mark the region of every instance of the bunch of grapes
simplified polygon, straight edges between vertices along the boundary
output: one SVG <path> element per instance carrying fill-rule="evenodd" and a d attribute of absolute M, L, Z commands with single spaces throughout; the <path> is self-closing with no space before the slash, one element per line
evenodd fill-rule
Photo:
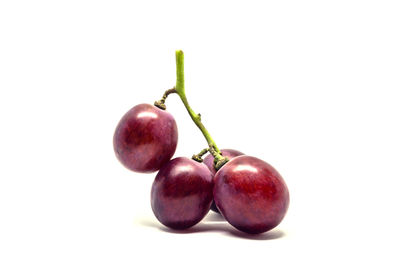
<path fill-rule="evenodd" d="M 285 216 L 289 205 L 289 192 L 283 179 L 277 171 L 270 165 L 262 160 L 232 149 L 219 149 L 201 121 L 200 115 L 195 113 L 191 108 L 186 98 L 184 86 L 183 51 L 176 51 L 177 77 L 176 86 L 165 92 L 161 100 L 157 101 L 153 105 L 147 104 L 140 104 L 129 110 L 122 118 L 116 128 L 113 141 L 115 153 L 118 159 L 124 166 L 133 171 L 143 173 L 158 172 L 153 183 L 151 191 L 151 207 L 157 219 L 166 226 L 175 229 L 186 229 L 193 226 L 202 220 L 210 209 L 221 214 L 232 225 L 239 230 L 252 234 L 263 233 L 277 226 Z M 177 126 L 174 117 L 166 111 L 165 100 L 170 93 L 178 94 L 192 119 L 203 134 L 209 146 L 191 158 L 181 157 L 171 159 L 175 152 L 178 140 Z M 209 152 L 206 158 L 201 157 Z"/>

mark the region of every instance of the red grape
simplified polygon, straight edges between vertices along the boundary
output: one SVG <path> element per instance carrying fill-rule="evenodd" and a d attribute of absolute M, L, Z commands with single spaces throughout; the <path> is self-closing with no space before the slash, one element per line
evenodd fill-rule
<path fill-rule="evenodd" d="M 215 202 L 221 213 L 229 223 L 238 229 L 244 232 L 254 234 L 265 232 L 277 226 L 283 219 L 287 211 L 289 204 L 289 193 L 286 185 L 283 179 L 277 171 L 269 164 L 255 157 L 245 155 L 234 158 L 224 165 L 216 174 L 214 178 L 214 186 L 213 193 Z"/>
<path fill-rule="evenodd" d="M 122 164 L 129 169 L 138 172 L 144 173 L 153 172 L 159 170 L 163 164 L 169 161 L 175 152 L 178 138 L 177 126 L 175 120 L 171 114 L 167 112 L 149 104 L 140 104 L 129 110 L 122 118 L 116 128 L 113 140 L 114 148 L 117 157 Z"/>
<path fill-rule="evenodd" d="M 179 157 L 170 161 L 163 166 L 158 173 L 152 186 L 151 195 L 151 203 L 152 209 L 157 219 L 166 226 L 175 229 L 186 229 L 200 222 L 209 210 L 212 200 L 213 185 L 211 173 L 205 165 L 184 157 Z"/>

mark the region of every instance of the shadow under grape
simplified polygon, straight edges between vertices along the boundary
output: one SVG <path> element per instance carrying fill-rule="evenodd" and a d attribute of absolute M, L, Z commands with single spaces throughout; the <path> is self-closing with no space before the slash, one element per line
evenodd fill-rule
<path fill-rule="evenodd" d="M 230 225 L 225 221 L 223 217 L 218 214 L 210 212 L 203 220 L 202 222 L 194 226 L 184 230 L 178 230 L 169 228 L 157 222 L 146 219 L 142 219 L 138 221 L 138 224 L 148 227 L 154 228 L 166 233 L 177 234 L 191 234 L 208 232 L 212 232 L 219 233 L 226 236 L 251 240 L 274 240 L 282 238 L 286 236 L 286 235 L 282 230 L 278 229 L 274 229 L 270 231 L 260 234 L 248 234 L 240 231 L 236 229 Z"/>

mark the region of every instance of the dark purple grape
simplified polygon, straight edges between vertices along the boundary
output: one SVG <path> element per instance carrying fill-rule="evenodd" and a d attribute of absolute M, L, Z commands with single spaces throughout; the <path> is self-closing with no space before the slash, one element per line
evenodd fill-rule
<path fill-rule="evenodd" d="M 175 152 L 178 138 L 177 126 L 175 120 L 171 114 L 152 105 L 148 104 L 140 104 L 129 110 L 122 118 L 116 128 L 113 140 L 115 154 L 121 163 L 127 168 L 136 172 L 146 173 L 156 171 L 160 169 L 162 165 L 169 161 Z"/>
<path fill-rule="evenodd" d="M 170 161 L 163 166 L 158 173 L 152 186 L 151 195 L 151 203 L 152 209 L 157 219 L 166 226 L 175 229 L 186 229 L 200 222 L 209 210 L 212 200 L 213 185 L 211 173 L 205 165 L 184 157 L 179 157 Z"/>
<path fill-rule="evenodd" d="M 228 158 L 229 160 L 236 156 L 245 155 L 241 152 L 233 149 L 222 149 L 220 150 L 223 156 Z M 203 161 L 209 169 L 214 177 L 216 171 L 213 164 L 214 160 L 214 157 L 210 154 L 208 154 L 204 159 Z M 220 213 L 216 206 L 214 201 L 213 201 L 211 206 L 211 210 L 217 213 Z"/>
<path fill-rule="evenodd" d="M 215 202 L 221 213 L 229 223 L 238 229 L 244 232 L 254 234 L 265 232 L 277 226 L 283 219 L 287 211 L 289 204 L 289 193 L 286 185 L 283 179 L 277 171 L 269 164 L 257 158 L 245 155 L 234 158 L 224 165 L 216 174 L 214 178 L 214 186 L 213 193 Z"/>

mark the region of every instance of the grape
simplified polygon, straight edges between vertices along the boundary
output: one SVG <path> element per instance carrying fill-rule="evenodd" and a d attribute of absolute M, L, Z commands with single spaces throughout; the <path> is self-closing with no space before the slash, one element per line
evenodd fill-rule
<path fill-rule="evenodd" d="M 228 222 L 239 230 L 248 233 L 255 234 L 265 232 L 275 227 L 281 222 L 285 215 L 289 205 L 289 193 L 286 184 L 278 172 L 269 164 L 257 158 L 245 155 L 232 159 L 221 168 L 219 169 L 214 178 L 214 186 L 213 193 L 215 202 L 221 213 Z"/>
<path fill-rule="evenodd" d="M 233 149 L 221 149 L 222 156 L 227 157 L 229 160 L 236 156 L 245 155 L 241 152 Z M 208 167 L 212 174 L 214 176 L 216 172 L 213 162 L 214 162 L 214 157 L 210 154 L 208 154 L 204 159 L 203 161 L 207 167 Z M 211 210 L 217 213 L 220 213 L 216 206 L 214 201 L 213 201 L 211 206 Z"/>
<path fill-rule="evenodd" d="M 170 161 L 163 166 L 158 173 L 153 183 L 151 193 L 151 203 L 152 209 L 157 219 L 166 226 L 175 229 L 186 229 L 200 222 L 209 210 L 212 200 L 213 184 L 211 174 L 207 167 L 203 164 L 184 157 L 179 157 Z"/>
<path fill-rule="evenodd" d="M 147 173 L 156 171 L 160 169 L 162 165 L 169 161 L 175 152 L 178 138 L 177 126 L 175 120 L 171 114 L 167 112 L 149 104 L 140 104 L 129 110 L 122 118 L 116 128 L 113 140 L 115 154 L 121 163 L 129 169 L 136 172 Z"/>

